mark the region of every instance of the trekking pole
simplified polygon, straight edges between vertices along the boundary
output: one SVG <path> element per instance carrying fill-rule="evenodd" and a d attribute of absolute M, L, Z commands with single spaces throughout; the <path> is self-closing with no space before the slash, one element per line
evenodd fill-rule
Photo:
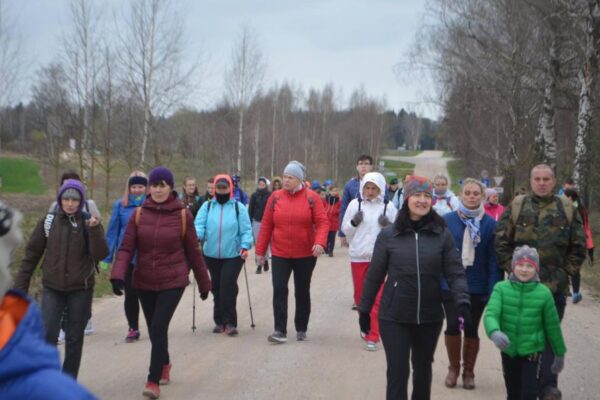
<path fill-rule="evenodd" d="M 243 266 L 245 279 L 247 291 L 249 306 L 251 321 L 251 328 L 254 329 L 255 327 L 253 316 L 253 312 L 251 302 L 249 288 L 247 273 L 245 259 L 243 262 Z"/>
<path fill-rule="evenodd" d="M 192 328 L 191 326 L 192 332 L 195 332 L 196 328 L 195 322 L 196 310 L 196 300 L 195 302 L 196 295 L 195 297 L 196 291 L 196 281 L 194 276 L 193 283 L 193 293 L 192 291 L 193 297 L 193 304 L 192 323 Z"/>

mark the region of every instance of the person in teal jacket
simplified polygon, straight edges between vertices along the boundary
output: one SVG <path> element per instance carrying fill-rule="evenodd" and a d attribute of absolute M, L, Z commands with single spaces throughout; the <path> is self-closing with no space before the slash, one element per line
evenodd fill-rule
<path fill-rule="evenodd" d="M 195 220 L 195 227 L 198 238 L 203 245 L 204 257 L 210 273 L 214 300 L 213 318 L 215 323 L 214 333 L 225 333 L 230 336 L 238 336 L 236 302 L 238 291 L 237 279 L 253 242 L 252 229 L 248 212 L 245 206 L 234 198 L 233 191 L 233 183 L 229 175 L 222 174 L 214 177 L 215 189 L 215 197 L 202 205 Z"/>
<path fill-rule="evenodd" d="M 512 260 L 512 271 L 508 279 L 496 284 L 488 303 L 484 321 L 486 333 L 501 351 L 503 371 L 508 400 L 537 400 L 538 389 L 537 374 L 541 356 L 548 340 L 555 355 L 554 361 L 551 367 L 553 373 L 558 375 L 563 369 L 566 350 L 559 319 L 551 291 L 539 281 L 539 255 L 535 249 L 525 245 L 515 249 Z"/>

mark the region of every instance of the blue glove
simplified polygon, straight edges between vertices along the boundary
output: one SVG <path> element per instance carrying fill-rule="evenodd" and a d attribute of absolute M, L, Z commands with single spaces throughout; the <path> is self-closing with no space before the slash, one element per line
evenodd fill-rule
<path fill-rule="evenodd" d="M 504 350 L 510 346 L 510 340 L 506 334 L 501 331 L 497 330 L 499 331 L 495 331 L 491 334 L 490 338 L 494 343 L 498 349 L 503 350 Z"/>
<path fill-rule="evenodd" d="M 551 372 L 556 375 L 557 375 L 563 370 L 564 366 L 564 356 L 555 356 L 554 361 L 551 366 Z"/>

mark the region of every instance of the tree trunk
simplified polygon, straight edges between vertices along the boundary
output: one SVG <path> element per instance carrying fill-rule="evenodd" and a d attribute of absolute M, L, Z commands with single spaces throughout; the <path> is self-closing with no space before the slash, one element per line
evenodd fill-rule
<path fill-rule="evenodd" d="M 254 170 L 254 183 L 258 182 L 259 172 L 259 165 L 260 147 L 259 149 L 260 141 L 260 109 L 258 112 L 257 122 L 255 132 L 255 152 L 254 157 L 255 155 Z"/>
<path fill-rule="evenodd" d="M 271 167 L 270 171 L 271 177 L 275 176 L 275 151 L 276 129 L 276 120 L 278 101 L 278 94 L 275 99 L 273 107 L 272 126 L 272 132 L 271 155 Z"/>
<path fill-rule="evenodd" d="M 547 78 L 542 105 L 542 111 L 540 115 L 535 141 L 536 160 L 548 164 L 556 173 L 556 159 L 557 155 L 556 150 L 555 113 L 555 102 L 554 100 L 558 74 L 559 74 L 559 63 L 556 50 L 556 43 L 554 39 L 549 50 L 549 55 L 547 73 Z"/>
<path fill-rule="evenodd" d="M 238 142 L 237 157 L 236 164 L 237 174 L 241 174 L 242 167 L 243 141 L 243 136 L 244 118 L 245 110 L 243 105 L 239 105 L 239 109 L 238 138 Z"/>

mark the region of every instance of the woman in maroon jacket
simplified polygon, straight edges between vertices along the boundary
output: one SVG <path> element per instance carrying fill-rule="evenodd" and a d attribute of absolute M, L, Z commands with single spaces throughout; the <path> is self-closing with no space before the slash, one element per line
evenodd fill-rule
<path fill-rule="evenodd" d="M 133 273 L 133 287 L 137 290 L 149 331 L 152 345 L 150 366 L 148 378 L 143 395 L 155 399 L 160 395 L 159 384 L 169 384 L 171 366 L 168 348 L 168 328 L 171 319 L 186 287 L 189 283 L 189 269 L 191 268 L 198 283 L 201 299 L 205 301 L 211 288 L 209 276 L 200 251 L 191 213 L 186 209 L 173 191 L 174 179 L 171 171 L 163 167 L 157 167 L 149 174 L 150 195 L 130 218 L 111 275 L 114 294 L 122 295 L 126 272 L 133 256 L 137 253 L 137 263 Z"/>
<path fill-rule="evenodd" d="M 272 260 L 273 304 L 275 324 L 275 332 L 267 338 L 271 343 L 285 343 L 287 339 L 288 280 L 293 271 L 294 278 L 296 305 L 295 325 L 298 341 L 305 341 L 311 307 L 310 294 L 310 284 L 312 275 L 318 256 L 322 255 L 326 246 L 329 224 L 322 202 L 318 195 L 303 185 L 305 177 L 305 167 L 297 161 L 291 161 L 284 170 L 283 189 L 277 190 L 269 197 L 264 212 L 256 248 L 256 259 L 259 266 L 264 264 L 267 247 L 271 241 Z"/>

